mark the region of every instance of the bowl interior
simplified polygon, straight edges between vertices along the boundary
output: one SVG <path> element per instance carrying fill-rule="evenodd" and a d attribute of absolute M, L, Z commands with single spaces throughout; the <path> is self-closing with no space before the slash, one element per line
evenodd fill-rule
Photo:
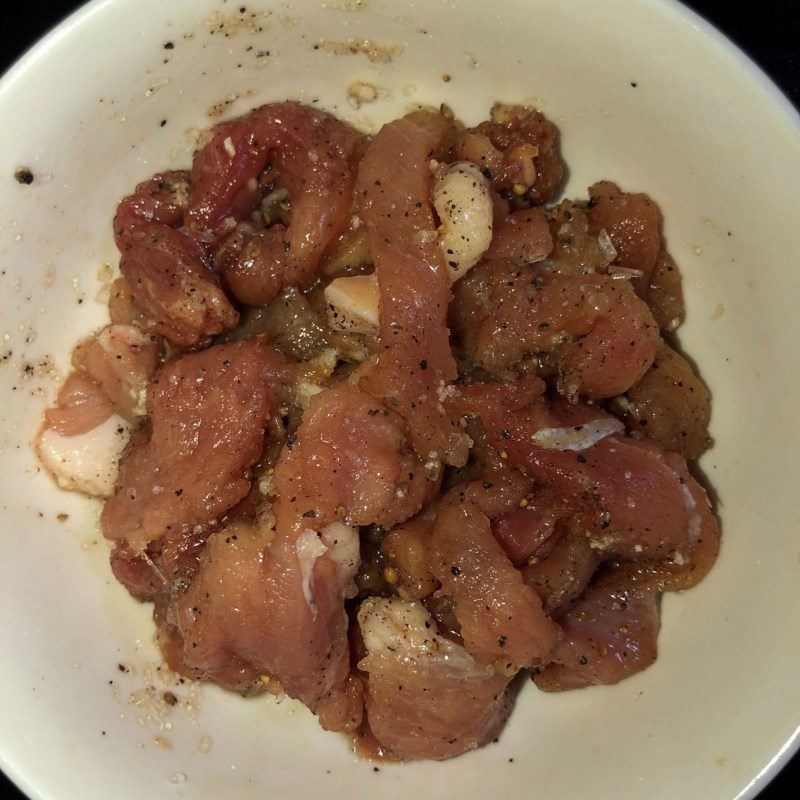
<path fill-rule="evenodd" d="M 759 785 L 757 777 L 787 744 L 800 723 L 800 629 L 784 619 L 800 588 L 794 456 L 800 432 L 793 406 L 798 393 L 798 230 L 791 215 L 800 165 L 797 118 L 766 80 L 721 37 L 676 3 L 636 0 L 506 0 L 502 5 L 469 0 L 296 0 L 292 2 L 189 0 L 105 0 L 91 3 L 31 53 L 0 83 L 0 408 L 0 448 L 7 466 L 0 490 L 0 621 L 5 655 L 0 686 L 0 762 L 32 796 L 56 800 L 105 798 L 111 788 L 120 800 L 165 796 L 300 797 L 364 787 L 398 799 L 413 791 L 468 798 L 581 797 L 664 800 L 747 795 Z M 536 103 L 560 126 L 572 196 L 603 177 L 651 194 L 664 210 L 669 248 L 682 269 L 689 313 L 679 339 L 714 392 L 713 448 L 700 464 L 717 497 L 725 544 L 718 566 L 698 589 L 664 598 L 660 659 L 652 668 L 620 685 L 549 696 L 527 686 L 499 743 L 450 763 L 378 767 L 354 759 L 345 738 L 323 733 L 305 709 L 290 701 L 247 700 L 210 688 L 177 685 L 159 669 L 148 606 L 137 605 L 111 577 L 94 503 L 57 490 L 37 466 L 29 446 L 45 403 L 53 396 L 75 340 L 104 321 L 104 264 L 116 265 L 110 221 L 119 196 L 158 169 L 189 164 L 194 131 L 261 103 L 288 97 L 318 104 L 370 130 L 414 105 L 447 103 L 468 123 L 479 121 L 495 101 Z M 347 87 L 357 79 L 380 88 L 379 99 L 356 110 L 347 101 Z M 23 166 L 35 172 L 33 186 L 17 184 L 13 173 Z M 167 689 L 180 699 L 175 707 L 162 701 Z"/>

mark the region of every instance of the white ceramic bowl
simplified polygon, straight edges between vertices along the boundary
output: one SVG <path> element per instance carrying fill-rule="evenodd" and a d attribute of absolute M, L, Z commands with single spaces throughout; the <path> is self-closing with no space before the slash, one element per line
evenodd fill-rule
<path fill-rule="evenodd" d="M 800 247 L 795 208 L 800 159 L 798 117 L 753 64 L 705 23 L 676 3 L 653 0 L 507 0 L 503 1 L 296 0 L 289 5 L 263 0 L 95 0 L 62 25 L 20 62 L 0 83 L 0 386 L 2 477 L 0 552 L 0 764 L 34 799 L 63 800 L 230 797 L 239 799 L 362 795 L 482 798 L 704 800 L 752 797 L 795 749 L 800 718 L 800 628 L 793 617 L 800 581 L 796 482 Z M 717 492 L 725 545 L 717 567 L 698 589 L 665 598 L 659 660 L 653 668 L 618 686 L 554 695 L 525 691 L 499 744 L 448 763 L 374 767 L 354 759 L 344 739 L 321 731 L 305 708 L 178 685 L 175 708 L 158 700 L 169 685 L 158 674 L 148 607 L 137 605 L 111 577 L 94 503 L 57 491 L 36 465 L 29 445 L 43 407 L 57 386 L 50 365 L 64 373 L 73 342 L 104 319 L 97 268 L 116 261 L 110 222 L 118 197 L 159 168 L 188 164 L 187 128 L 208 126 L 207 108 L 238 95 L 228 114 L 280 97 L 305 99 L 369 126 L 398 115 L 410 102 L 448 103 L 470 123 L 484 117 L 493 100 L 538 102 L 561 127 L 573 194 L 603 176 L 652 194 L 665 212 L 668 243 L 684 274 L 689 314 L 679 336 L 714 392 L 713 448 L 701 464 Z M 334 55 L 315 44 L 353 40 L 403 45 L 390 63 L 371 62 L 364 54 Z M 353 79 L 371 81 L 389 94 L 357 112 L 346 103 L 346 88 Z M 26 165 L 38 176 L 32 186 L 19 185 L 12 175 Z M 251 24 L 237 25 L 241 5 L 260 16 Z"/>

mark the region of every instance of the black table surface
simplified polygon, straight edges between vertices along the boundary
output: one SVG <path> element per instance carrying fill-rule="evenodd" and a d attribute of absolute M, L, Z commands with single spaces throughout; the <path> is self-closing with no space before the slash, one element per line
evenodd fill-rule
<path fill-rule="evenodd" d="M 800 105 L 800 4 L 789 0 L 762 0 L 756 7 L 749 3 L 735 3 L 730 0 L 695 0 L 685 3 L 705 16 L 754 58 L 796 105 Z M 0 30 L 0 71 L 4 70 L 35 41 L 64 17 L 82 4 L 81 0 L 42 0 L 28 6 L 25 14 L 5 15 Z M 790 787 L 800 785 L 800 754 L 773 780 L 758 800 L 782 800 L 797 796 L 797 788 L 792 791 Z M 26 800 L 23 796 L 0 774 L 0 796 L 9 800 Z"/>

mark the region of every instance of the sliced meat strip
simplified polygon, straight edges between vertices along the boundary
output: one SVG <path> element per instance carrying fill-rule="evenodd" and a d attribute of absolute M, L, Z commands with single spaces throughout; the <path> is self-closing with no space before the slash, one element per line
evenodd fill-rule
<path fill-rule="evenodd" d="M 377 524 L 388 529 L 414 515 L 438 488 L 438 470 L 427 467 L 411 448 L 404 424 L 398 415 L 360 390 L 344 382 L 312 397 L 295 437 L 289 441 L 276 467 L 274 485 L 280 495 L 278 507 L 294 527 L 319 527 L 335 521 L 344 521 L 349 525 L 363 526 Z"/>
<path fill-rule="evenodd" d="M 245 224 L 218 257 L 226 284 L 237 298 L 250 305 L 262 305 L 276 297 L 284 286 L 301 286 L 311 282 L 328 247 L 336 242 L 349 223 L 357 163 L 364 146 L 364 137 L 349 126 L 322 111 L 290 102 L 265 105 L 238 119 L 220 125 L 194 159 L 191 176 L 192 190 L 186 222 L 190 228 L 208 232 L 216 243 L 226 237 L 237 224 L 249 216 L 265 192 L 258 179 L 269 164 L 271 174 L 285 192 L 291 208 L 289 226 L 279 223 L 268 228 Z"/>
<path fill-rule="evenodd" d="M 558 523 L 574 514 L 576 510 L 573 505 L 547 487 L 539 487 L 528 494 L 521 502 L 520 506 L 494 520 L 492 526 L 493 533 L 513 563 L 517 566 L 527 563 L 534 554 L 542 551 L 546 544 L 552 541 Z"/>
<path fill-rule="evenodd" d="M 493 297 L 503 282 L 510 280 L 515 270 L 542 261 L 552 252 L 553 241 L 544 212 L 538 208 L 513 213 L 504 217 L 495 227 L 491 243 L 481 263 L 457 283 L 454 288 L 454 300 L 449 311 L 449 318 L 454 331 L 471 338 L 477 335 L 475 330 L 495 309 Z"/>
<path fill-rule="evenodd" d="M 216 519 L 246 495 L 250 487 L 248 471 L 262 452 L 266 422 L 279 402 L 278 390 L 284 368 L 283 359 L 263 341 L 256 339 L 218 346 L 169 362 L 157 375 L 148 394 L 147 408 L 152 430 L 150 436 L 131 447 L 122 460 L 116 494 L 106 503 L 101 520 L 105 537 L 126 546 L 131 555 L 142 553 L 148 545 L 168 534 L 177 535 L 188 527 L 206 524 Z"/>
<path fill-rule="evenodd" d="M 658 596 L 655 592 L 633 588 L 621 588 L 612 581 L 601 581 L 598 585 L 591 587 L 581 599 L 555 618 L 565 635 L 557 644 L 553 654 L 553 662 L 544 668 L 534 679 L 538 687 L 546 691 L 559 691 L 601 684 L 614 684 L 650 666 L 657 657 L 657 637 L 660 624 Z"/>
<path fill-rule="evenodd" d="M 61 488 L 95 497 L 109 497 L 114 490 L 120 457 L 130 438 L 131 426 L 124 418 L 113 412 L 113 407 L 104 392 L 95 384 L 77 373 L 72 373 L 59 392 L 56 406 L 46 410 L 44 423 L 35 439 L 34 446 L 40 461 Z"/>
<path fill-rule="evenodd" d="M 556 639 L 557 629 L 545 615 L 539 597 L 523 580 L 492 533 L 491 518 L 516 507 L 529 491 L 530 484 L 523 480 L 506 487 L 501 486 L 502 477 L 487 481 L 489 488 L 480 482 L 455 486 L 441 502 L 434 525 L 431 541 L 431 571 L 441 584 L 440 594 L 452 598 L 464 648 L 481 663 L 494 661 L 500 668 L 513 672 L 546 659 Z M 498 494 L 502 496 L 502 511 L 497 504 Z"/>
<path fill-rule="evenodd" d="M 115 240 L 121 255 L 120 270 L 128 285 L 135 305 L 151 320 L 151 327 L 177 346 L 187 347 L 235 326 L 238 320 L 238 315 L 220 286 L 200 236 L 180 226 L 186 206 L 188 186 L 185 173 L 165 173 L 139 185 L 133 194 L 120 202 L 114 221 Z"/>
<path fill-rule="evenodd" d="M 647 294 L 647 302 L 660 328 L 664 331 L 671 332 L 676 330 L 683 322 L 685 318 L 685 308 L 683 295 L 681 274 L 676 263 L 666 250 L 662 248 L 657 259 L 651 278 Z"/>
<path fill-rule="evenodd" d="M 427 460 L 441 460 L 458 466 L 466 462 L 469 440 L 447 415 L 442 403 L 443 395 L 456 376 L 456 366 L 450 348 L 446 316 L 451 297 L 450 284 L 444 257 L 439 245 L 430 197 L 433 176 L 427 165 L 448 133 L 448 121 L 438 114 L 416 112 L 383 127 L 368 148 L 360 166 L 357 189 L 366 223 L 380 291 L 380 347 L 377 356 L 366 364 L 359 385 L 407 420 L 416 452 Z"/>
<path fill-rule="evenodd" d="M 293 541 L 262 526 L 239 522 L 209 537 L 197 575 L 186 592 L 176 599 L 175 616 L 182 643 L 182 660 L 201 677 L 244 690 L 261 681 L 268 690 L 300 699 L 314 710 L 324 702 L 331 724 L 338 695 L 347 692 L 346 680 L 349 668 L 342 583 L 349 584 L 358 566 L 357 531 L 336 523 L 326 546 L 318 537 L 316 546 L 310 546 L 308 541 Z M 337 559 L 344 551 L 351 554 L 347 563 Z"/>
<path fill-rule="evenodd" d="M 612 397 L 625 391 L 638 381 L 650 367 L 660 343 L 658 328 L 646 304 L 636 296 L 629 282 L 598 275 L 545 275 L 533 265 L 508 269 L 488 260 L 473 269 L 456 291 L 456 301 L 451 315 L 465 349 L 482 368 L 500 375 L 536 354 L 553 354 L 560 392 L 573 400 L 580 394 L 592 398 Z"/>
<path fill-rule="evenodd" d="M 114 407 L 107 394 L 89 376 L 76 372 L 71 372 L 59 390 L 56 400 L 56 404 L 45 411 L 43 429 L 52 431 L 63 436 L 72 436 L 85 433 L 97 427 L 110 418 L 114 411 Z"/>
<path fill-rule="evenodd" d="M 615 265 L 624 269 L 640 272 L 632 281 L 638 295 L 646 298 L 651 278 L 662 243 L 661 231 L 662 217 L 657 204 L 647 195 L 622 192 L 616 184 L 608 181 L 602 181 L 588 188 L 590 197 L 588 215 L 590 231 L 597 236 L 604 230 L 616 252 Z"/>
<path fill-rule="evenodd" d="M 535 551 L 521 570 L 525 582 L 534 589 L 541 599 L 546 613 L 551 614 L 561 609 L 579 597 L 585 590 L 604 558 L 602 553 L 593 547 L 587 532 L 593 529 L 589 526 L 582 526 L 578 521 L 584 515 L 578 514 L 576 519 L 572 518 L 559 525 L 559 529 Z"/>
<path fill-rule="evenodd" d="M 628 429 L 646 437 L 664 449 L 675 452 L 687 459 L 698 459 L 712 443 L 708 431 L 711 408 L 711 396 L 709 390 L 696 374 L 687 360 L 663 342 L 649 371 L 620 398 L 614 403 L 613 408 L 624 420 Z"/>
<path fill-rule="evenodd" d="M 464 648 L 437 634 L 434 621 L 421 604 L 398 599 L 369 598 L 362 603 L 357 618 L 367 653 L 357 664 L 366 675 L 366 713 L 371 732 L 389 756 L 401 760 L 426 759 L 447 759 L 481 746 L 495 738 L 505 722 L 512 702 L 508 689 L 511 677 L 489 667 L 480 667 Z"/>
<path fill-rule="evenodd" d="M 706 576 L 717 560 L 721 544 L 721 532 L 719 522 L 710 505 L 705 490 L 680 461 L 679 456 L 669 456 L 684 480 L 698 516 L 692 523 L 695 533 L 694 539 L 686 551 L 677 551 L 666 558 L 638 561 L 616 562 L 618 582 L 661 592 L 685 590 L 694 586 Z"/>
<path fill-rule="evenodd" d="M 553 241 L 544 211 L 540 209 L 534 208 L 514 212 L 508 215 L 495 231 L 489 248 L 484 255 L 484 260 L 501 263 L 507 267 L 519 267 L 540 262 L 549 256 L 553 248 Z"/>

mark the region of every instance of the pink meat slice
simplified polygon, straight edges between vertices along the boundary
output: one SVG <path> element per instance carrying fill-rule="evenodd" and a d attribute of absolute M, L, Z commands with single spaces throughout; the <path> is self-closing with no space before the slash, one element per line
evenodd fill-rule
<path fill-rule="evenodd" d="M 546 659 L 557 637 L 558 630 L 543 612 L 541 600 L 531 587 L 527 585 L 493 535 L 489 513 L 497 511 L 481 500 L 488 491 L 479 483 L 457 486 L 448 493 L 442 502 L 434 524 L 431 545 L 432 572 L 442 585 L 439 593 L 455 600 L 455 613 L 466 650 L 481 663 L 493 661 L 507 670 L 515 671 Z M 522 485 L 516 494 L 510 493 L 511 507 L 515 507 L 527 493 L 528 486 Z"/>
<path fill-rule="evenodd" d="M 113 403 L 119 413 L 133 422 L 144 413 L 143 401 L 149 381 L 156 371 L 161 344 L 160 337 L 145 333 L 138 328 L 130 325 L 110 325 L 78 344 L 73 354 L 73 365 L 88 375 L 98 384 Z"/>
<path fill-rule="evenodd" d="M 288 193 L 291 204 L 291 221 L 288 227 L 279 225 L 253 233 L 253 253 L 243 263 L 232 263 L 225 277 L 234 293 L 245 302 L 263 304 L 276 296 L 282 287 L 303 285 L 313 278 L 325 250 L 343 231 L 349 220 L 358 158 L 363 150 L 363 136 L 349 126 L 322 111 L 295 103 L 286 102 L 263 106 L 240 118 L 217 126 L 210 141 L 196 154 L 191 172 L 192 192 L 185 223 L 191 228 L 206 231 L 215 242 L 229 233 L 231 226 L 247 217 L 255 207 L 262 193 L 258 178 L 268 165 L 280 184 Z"/>
<path fill-rule="evenodd" d="M 553 662 L 533 678 L 539 688 L 548 691 L 558 691 L 600 684 L 614 684 L 650 666 L 657 658 L 657 637 L 660 625 L 658 595 L 653 591 L 615 586 L 614 580 L 606 580 L 590 588 L 583 597 L 554 618 L 563 630 L 564 636 L 557 644 L 552 656 Z"/>
<path fill-rule="evenodd" d="M 650 367 L 661 342 L 658 328 L 647 305 L 637 297 L 629 282 L 596 275 L 546 275 L 533 266 L 508 266 L 504 261 L 487 261 L 476 267 L 458 288 L 452 316 L 465 348 L 481 366 L 494 373 L 502 373 L 535 353 L 552 353 L 557 368 L 559 392 L 574 400 L 579 395 L 595 398 L 613 397 L 624 392 L 638 381 Z"/>
<path fill-rule="evenodd" d="M 110 566 L 115 577 L 129 592 L 135 598 L 143 602 L 154 601 L 165 595 L 169 590 L 168 583 L 151 556 L 144 553 L 134 557 L 130 557 L 123 547 L 114 547 L 110 557 Z"/>
<path fill-rule="evenodd" d="M 651 279 L 662 244 L 661 230 L 662 226 L 662 216 L 656 203 L 647 195 L 622 192 L 616 184 L 608 181 L 600 181 L 589 188 L 590 200 L 588 214 L 590 231 L 597 236 L 604 229 L 617 253 L 614 264 L 621 267 L 641 271 L 641 275 L 632 280 L 633 285 L 639 295 L 646 298 Z"/>
<path fill-rule="evenodd" d="M 719 522 L 710 505 L 705 491 L 675 455 L 669 455 L 684 480 L 698 516 L 694 526 L 697 532 L 689 550 L 666 558 L 616 563 L 616 575 L 619 582 L 627 581 L 632 586 L 661 592 L 685 590 L 694 586 L 706 576 L 716 561 L 720 551 L 721 533 Z"/>
<path fill-rule="evenodd" d="M 307 526 L 310 518 L 317 527 L 339 520 L 351 525 L 378 524 L 388 529 L 414 515 L 438 487 L 438 472 L 427 469 L 412 449 L 403 423 L 399 416 L 361 390 L 346 383 L 342 383 L 313 397 L 294 439 L 290 440 L 277 465 L 274 484 L 280 495 L 279 507 L 291 524 Z"/>
<path fill-rule="evenodd" d="M 482 323 L 495 311 L 498 299 L 501 305 L 504 299 L 495 296 L 504 292 L 503 284 L 524 274 L 532 281 L 533 277 L 530 266 L 548 257 L 553 249 L 553 240 L 545 213 L 540 209 L 531 209 L 509 213 L 496 201 L 494 227 L 491 243 L 479 264 L 455 284 L 453 301 L 448 316 L 454 332 L 462 335 L 464 342 L 474 353 L 484 366 L 491 366 L 492 361 L 520 359 L 512 355 L 503 341 L 498 343 L 497 353 L 490 353 L 480 336 Z"/>
<path fill-rule="evenodd" d="M 566 499 L 594 503 L 602 525 L 594 541 L 596 548 L 634 561 L 689 553 L 698 539 L 715 534 L 717 523 L 713 515 L 701 513 L 702 505 L 709 506 L 705 492 L 689 473 L 683 460 L 675 454 L 666 453 L 650 443 L 613 433 L 614 418 L 599 409 L 587 406 L 571 406 L 541 398 L 530 401 L 530 393 L 522 384 L 475 385 L 463 390 L 468 403 L 480 417 L 494 446 L 506 452 L 509 462 L 525 472 L 531 479 L 545 483 Z M 580 427 L 586 437 L 584 445 L 573 450 L 542 446 L 543 430 L 568 432 Z M 606 434 L 594 442 L 594 435 L 607 424 Z"/>
<path fill-rule="evenodd" d="M 262 618 L 264 585 L 263 563 L 271 535 L 271 531 L 243 522 L 235 522 L 229 526 L 210 535 L 203 550 L 196 576 L 186 591 L 176 596 L 170 616 L 176 621 L 170 644 L 175 648 L 173 659 L 181 672 L 195 675 L 239 691 L 246 691 L 252 687 L 265 686 L 261 676 L 270 677 L 259 665 L 259 655 L 253 646 L 253 640 L 257 640 Z"/>
<path fill-rule="evenodd" d="M 366 675 L 366 713 L 370 730 L 388 756 L 400 760 L 429 759 L 447 759 L 481 746 L 497 737 L 513 704 L 507 688 L 512 677 L 499 670 L 479 666 L 464 648 L 437 634 L 435 623 L 421 604 L 374 597 L 364 601 L 359 609 L 358 620 L 367 655 L 357 664 Z"/>
<path fill-rule="evenodd" d="M 313 709 L 317 703 L 346 679 L 348 672 L 346 626 L 337 563 L 325 554 L 316 559 L 308 589 L 314 600 L 313 605 L 306 599 L 295 543 L 265 527 L 239 522 L 209 536 L 196 577 L 186 592 L 176 598 L 175 616 L 182 639 L 183 661 L 205 679 L 237 688 L 247 688 L 251 683 L 273 681 L 290 696 L 299 698 Z"/>
<path fill-rule="evenodd" d="M 165 173 L 139 185 L 133 194 L 120 202 L 114 221 L 115 241 L 121 254 L 120 269 L 130 288 L 134 304 L 152 320 L 152 330 L 162 334 L 173 344 L 186 348 L 234 326 L 238 321 L 238 315 L 220 286 L 200 236 L 182 227 L 187 194 L 186 173 Z"/>
<path fill-rule="evenodd" d="M 278 402 L 277 388 L 284 368 L 283 360 L 265 342 L 256 339 L 218 346 L 169 362 L 156 376 L 148 395 L 147 409 L 152 428 L 150 436 L 132 446 L 121 461 L 116 493 L 106 503 L 101 519 L 104 536 L 125 546 L 132 556 L 143 552 L 147 545 L 169 534 L 176 535 L 188 527 L 206 524 L 217 518 L 245 496 L 250 488 L 248 471 L 262 452 L 266 422 Z"/>
<path fill-rule="evenodd" d="M 367 365 L 360 385 L 407 420 L 415 449 L 421 456 L 461 466 L 466 460 L 469 442 L 445 412 L 440 395 L 456 378 L 456 365 L 451 353 L 446 318 L 451 296 L 447 270 L 436 232 L 437 228 L 430 199 L 432 176 L 428 163 L 448 132 L 448 122 L 438 114 L 418 112 L 384 126 L 369 146 L 360 166 L 357 189 L 365 218 L 380 291 L 380 349 L 375 359 Z"/>
<path fill-rule="evenodd" d="M 55 405 L 45 410 L 43 430 L 52 430 L 63 436 L 79 435 L 88 432 L 104 422 L 112 415 L 114 408 L 106 393 L 90 377 L 78 372 L 71 372 L 59 390 Z"/>
<path fill-rule="evenodd" d="M 190 190 L 190 173 L 184 170 L 175 170 L 156 174 L 151 178 L 137 185 L 135 191 L 120 202 L 117 211 L 118 222 L 122 225 L 130 225 L 136 220 L 156 223 L 170 227 L 177 228 L 182 225 L 188 202 Z M 115 221 L 115 233 L 119 233 Z"/>
<path fill-rule="evenodd" d="M 612 280 L 598 281 L 599 287 L 608 304 L 606 313 L 596 320 L 588 334 L 572 343 L 559 363 L 559 390 L 567 397 L 574 398 L 579 394 L 592 398 L 606 398 L 621 394 L 637 382 L 651 366 L 661 342 L 658 327 L 647 305 L 636 296 L 631 286 L 625 281 Z"/>
<path fill-rule="evenodd" d="M 708 431 L 711 409 L 711 394 L 690 365 L 681 355 L 664 343 L 657 353 L 652 367 L 639 382 L 629 389 L 625 398 L 618 401 L 619 409 L 628 429 L 648 438 L 664 449 L 676 452 L 688 460 L 699 458 L 711 444 Z"/>

